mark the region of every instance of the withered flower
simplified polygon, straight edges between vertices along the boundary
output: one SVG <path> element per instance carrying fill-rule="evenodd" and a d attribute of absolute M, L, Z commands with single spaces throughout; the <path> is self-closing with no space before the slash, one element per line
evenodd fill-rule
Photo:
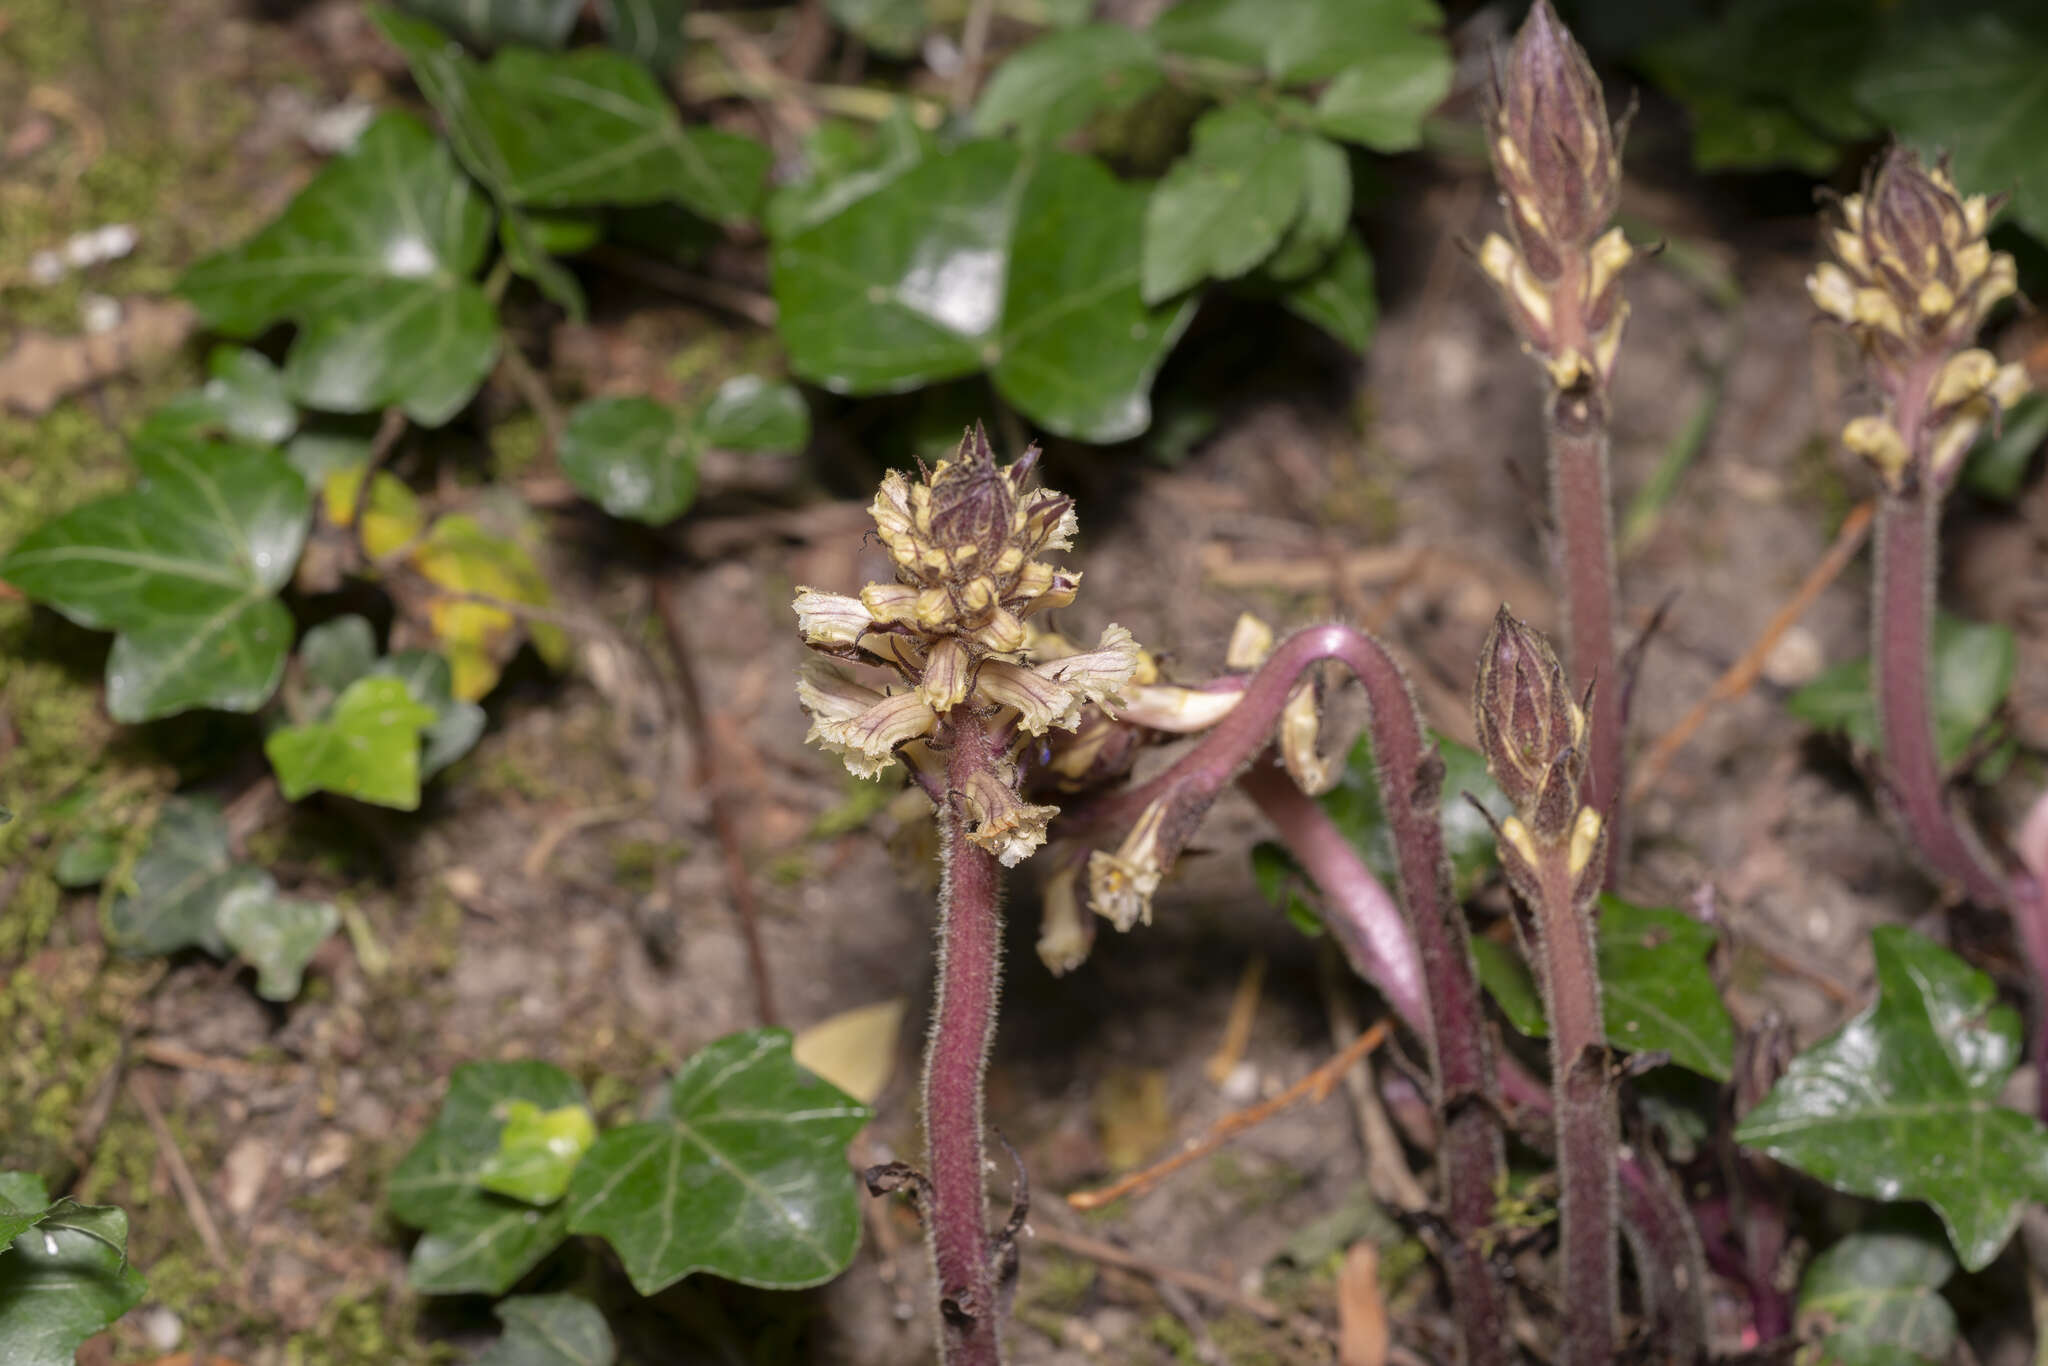
<path fill-rule="evenodd" d="M 891 471 L 870 510 L 882 542 L 897 567 L 895 583 L 869 583 L 856 598 L 799 587 L 793 606 L 807 645 L 826 657 L 807 661 L 798 680 L 799 698 L 813 720 L 807 739 L 840 755 L 855 776 L 877 778 L 916 740 L 943 747 L 945 719 L 959 707 L 995 718 L 1013 740 L 1079 726 L 1085 707 L 1114 705 L 1139 668 L 1142 653 L 1127 629 L 1106 626 L 1095 648 L 1037 660 L 1027 650 L 1031 615 L 1072 602 L 1081 576 L 1039 558 L 1069 548 L 1076 525 L 1070 499 L 1029 486 L 1037 447 L 1006 468 L 999 466 L 980 425 L 968 432 L 956 454 L 916 481 Z M 1017 765 L 1006 759 L 975 776 L 961 796 L 974 822 L 969 838 L 1011 866 L 1037 849 L 1057 808 L 1021 800 Z M 899 679 L 897 686 L 871 687 L 832 659 L 887 669 Z"/>
<path fill-rule="evenodd" d="M 1856 418 L 1843 430 L 1844 443 L 1871 463 L 1890 488 L 1898 489 L 1912 476 L 1947 485 L 1979 431 L 2028 390 L 2027 376 L 2020 364 L 1999 365 L 1991 353 L 1971 346 L 1989 311 L 2016 289 L 2016 267 L 2010 254 L 1992 251 L 1985 234 L 1999 201 L 1984 195 L 1961 196 L 1945 164 L 1926 168 L 1913 150 L 1895 145 L 1875 168 L 1861 193 L 1844 198 L 1828 238 L 1835 259 L 1822 262 L 1807 279 L 1808 291 L 1817 306 L 1845 325 L 1863 346 L 1886 393 L 1886 412 Z M 1915 451 L 1924 451 L 1924 467 L 1914 469 Z"/>

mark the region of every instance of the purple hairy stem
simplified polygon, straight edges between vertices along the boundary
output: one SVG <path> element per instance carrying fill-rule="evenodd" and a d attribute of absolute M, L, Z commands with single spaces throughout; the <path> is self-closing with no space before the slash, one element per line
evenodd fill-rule
<path fill-rule="evenodd" d="M 940 909 L 938 990 L 926 1060 L 923 1098 L 931 1198 L 924 1215 L 940 1298 L 940 1338 L 945 1366 L 999 1366 L 1001 1358 L 997 1271 L 986 1221 L 983 1082 L 994 1029 L 1000 984 L 1001 918 L 997 859 L 968 839 L 969 820 L 958 798 L 971 776 L 988 770 L 996 759 L 984 720 L 960 707 L 949 716 L 948 800 L 939 804 L 944 872 Z"/>
<path fill-rule="evenodd" d="M 1430 1029 L 1427 992 L 1414 944 L 1398 904 L 1323 809 L 1280 768 L 1270 763 L 1255 763 L 1237 782 L 1273 825 L 1283 844 L 1314 882 L 1321 896 L 1324 922 L 1357 973 L 1376 988 L 1392 1009 L 1419 1037 L 1428 1038 Z"/>
<path fill-rule="evenodd" d="M 1699 1235 L 1676 1180 L 1653 1151 L 1633 1146 L 1619 1166 L 1623 1233 L 1629 1242 L 1650 1328 L 1659 1347 L 1658 1359 L 1676 1366 L 1689 1366 L 1706 1360 L 1705 1313 L 1706 1261 Z"/>
<path fill-rule="evenodd" d="M 1912 478 L 1886 491 L 1879 508 L 1876 541 L 1876 591 L 1873 603 L 1873 679 L 1881 726 L 1884 789 L 1924 863 L 1939 878 L 1957 885 L 1972 901 L 2008 910 L 2034 980 L 2034 1055 L 2042 1117 L 2048 1118 L 2048 960 L 2048 900 L 2035 877 L 2005 868 L 1953 802 L 1938 746 L 1932 678 L 1934 587 L 1939 565 L 1940 487 L 1927 478 Z M 1915 370 L 1897 385 L 1899 430 L 1916 434 L 1923 449 L 1927 443 L 1921 397 L 1930 381 Z"/>
<path fill-rule="evenodd" d="M 1440 826 L 1441 759 L 1428 743 L 1402 670 L 1374 637 L 1350 627 L 1329 624 L 1305 629 L 1280 644 L 1251 678 L 1238 705 L 1177 762 L 1151 781 L 1073 812 L 1073 824 L 1105 831 L 1127 828 L 1157 802 L 1163 809 L 1158 845 L 1168 858 L 1179 853 L 1219 791 L 1268 746 L 1287 699 L 1304 672 L 1325 659 L 1343 663 L 1364 686 L 1379 783 L 1396 854 L 1401 904 L 1405 907 L 1427 990 L 1430 1053 L 1438 1107 L 1445 1119 L 1438 1161 L 1451 1236 L 1447 1264 L 1466 1366 L 1494 1366 L 1507 1362 L 1505 1308 L 1487 1253 L 1497 1181 L 1504 1170 L 1496 1077 L 1462 909 L 1452 897 Z"/>
<path fill-rule="evenodd" d="M 1569 674 L 1577 691 L 1593 686 L 1589 720 L 1590 752 L 1582 799 L 1601 815 L 1610 833 L 1605 849 L 1608 866 L 1602 882 L 1611 887 L 1621 845 L 1619 795 L 1623 785 L 1624 690 L 1614 650 L 1616 581 L 1608 468 L 1608 437 L 1604 414 L 1591 403 L 1576 408 L 1577 418 L 1566 417 L 1575 405 L 1555 404 L 1549 428 L 1552 511 L 1559 532 Z"/>

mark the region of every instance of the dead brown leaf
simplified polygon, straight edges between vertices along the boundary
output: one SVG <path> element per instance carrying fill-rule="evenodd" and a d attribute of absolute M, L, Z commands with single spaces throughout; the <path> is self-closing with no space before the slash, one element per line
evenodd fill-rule
<path fill-rule="evenodd" d="M 182 301 L 138 297 L 123 301 L 121 322 L 106 332 L 88 335 L 62 335 L 28 331 L 0 361 L 0 406 L 28 416 L 40 416 L 69 394 L 125 372 L 182 344 L 197 323 L 193 308 Z"/>

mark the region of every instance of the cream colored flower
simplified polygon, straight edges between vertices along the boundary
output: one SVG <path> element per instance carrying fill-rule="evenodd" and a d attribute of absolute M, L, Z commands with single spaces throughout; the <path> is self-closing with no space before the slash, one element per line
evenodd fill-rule
<path fill-rule="evenodd" d="M 1044 845 L 1048 822 L 1059 813 L 1056 806 L 1024 803 L 1014 790 L 1014 771 L 1006 773 L 983 770 L 971 775 L 963 795 L 968 811 L 975 823 L 968 833 L 969 840 L 993 855 L 1006 867 L 1015 866 Z"/>
<path fill-rule="evenodd" d="M 1165 812 L 1163 801 L 1150 805 L 1114 853 L 1098 850 L 1091 854 L 1088 867 L 1090 902 L 1095 911 L 1111 921 L 1119 931 L 1127 931 L 1137 923 L 1151 924 L 1152 899 L 1166 872 L 1159 845 Z"/>
<path fill-rule="evenodd" d="M 862 634 L 874 624 L 874 619 L 866 606 L 858 599 L 848 596 L 822 592 L 800 585 L 793 605 L 806 643 L 815 646 L 858 645 Z"/>

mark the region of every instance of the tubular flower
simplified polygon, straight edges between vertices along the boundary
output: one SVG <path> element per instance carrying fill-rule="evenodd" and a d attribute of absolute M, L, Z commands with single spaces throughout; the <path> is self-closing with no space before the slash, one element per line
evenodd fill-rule
<path fill-rule="evenodd" d="M 1039 455 L 1035 446 L 1007 468 L 998 465 L 983 429 L 969 430 L 956 454 L 916 481 L 891 471 L 869 510 L 896 570 L 894 583 L 871 583 L 852 596 L 799 587 L 793 605 L 805 643 L 823 655 L 889 670 L 900 682 L 889 688 L 868 687 L 838 665 L 812 659 L 798 677 L 799 699 L 812 719 L 808 740 L 839 755 L 857 777 L 876 778 L 911 746 L 918 756 L 946 747 L 946 719 L 963 706 L 1022 736 L 1078 727 L 1086 707 L 1112 709 L 1147 660 L 1127 630 L 1111 624 L 1091 650 L 1031 651 L 1031 616 L 1072 602 L 1081 576 L 1038 557 L 1069 548 L 1076 528 L 1070 499 L 1028 486 Z M 1016 766 L 1005 760 L 959 794 L 976 822 L 970 836 L 1009 866 L 1043 843 L 1046 822 L 1058 809 L 1022 802 Z M 944 768 L 927 757 L 913 765 L 930 778 Z"/>
<path fill-rule="evenodd" d="M 1920 477 L 1946 487 L 1978 433 L 2028 390 L 2026 374 L 2019 364 L 1999 365 L 1990 353 L 1970 347 L 1990 310 L 2016 289 L 2016 267 L 2010 254 L 1992 251 L 1985 234 L 1999 200 L 1959 194 L 1945 164 L 1925 168 L 1914 151 L 1895 145 L 1873 171 L 1862 192 L 1841 201 L 1838 223 L 1827 234 L 1834 259 L 1822 262 L 1807 279 L 1808 293 L 1818 308 L 1846 326 L 1867 352 L 1886 393 L 1886 413 L 1856 418 L 1844 429 L 1844 443 L 1869 461 L 1892 490 Z M 1915 467 L 1913 453 L 1923 451 L 1925 466 Z"/>

